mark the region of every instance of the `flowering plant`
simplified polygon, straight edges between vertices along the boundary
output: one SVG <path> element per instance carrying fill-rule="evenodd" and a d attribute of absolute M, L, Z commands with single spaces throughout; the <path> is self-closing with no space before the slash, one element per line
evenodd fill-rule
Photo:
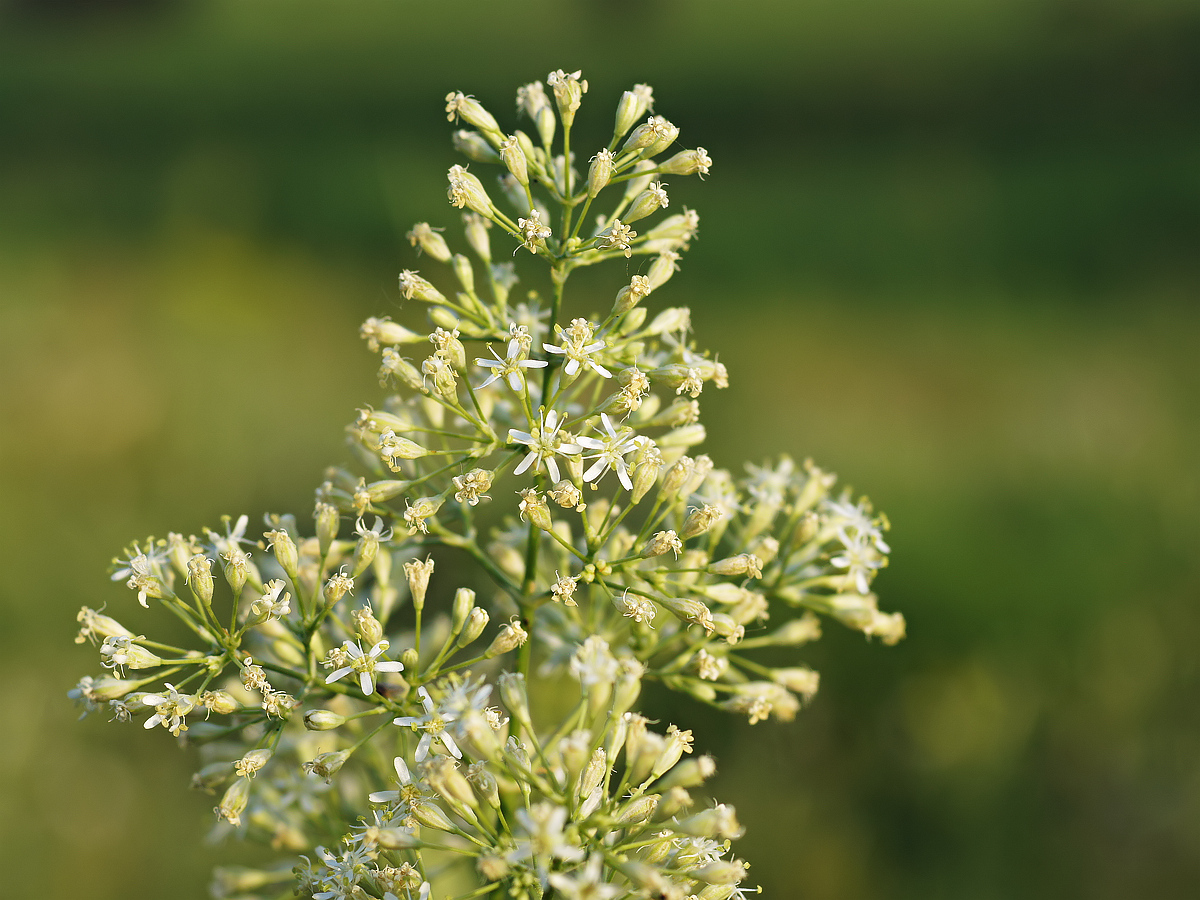
<path fill-rule="evenodd" d="M 291 515 L 267 515 L 260 540 L 245 515 L 214 530 L 137 542 L 115 564 L 113 578 L 174 614 L 195 639 L 190 648 L 151 640 L 98 610 L 81 609 L 78 642 L 98 643 L 103 676 L 83 678 L 72 693 L 88 713 L 105 707 L 114 720 L 165 729 L 203 754 L 193 785 L 217 796 L 218 829 L 263 841 L 287 857 L 277 869 L 219 868 L 212 888 L 216 897 L 406 898 L 728 898 L 744 895 L 747 864 L 729 855 L 741 830 L 732 807 L 694 797 L 716 767 L 711 757 L 693 755 L 693 733 L 672 724 L 660 731 L 635 710 L 642 684 L 648 680 L 750 719 L 791 719 L 818 688 L 818 673 L 801 665 L 772 668 L 754 657 L 765 648 L 795 648 L 820 637 L 820 614 L 892 644 L 904 635 L 904 619 L 878 610 L 870 582 L 887 560 L 886 519 L 834 488 L 835 476 L 785 457 L 736 477 L 704 455 L 687 455 L 707 435 L 699 421 L 701 393 L 728 383 L 717 357 L 696 349 L 687 308 L 648 310 L 649 298 L 664 289 L 698 230 L 698 215 L 687 209 L 641 225 L 670 205 L 664 177 L 708 174 L 712 161 L 702 148 L 673 151 L 680 129 L 652 111 L 652 89 L 640 84 L 620 98 L 611 141 L 576 171 L 571 130 L 588 82 L 559 70 L 518 90 L 517 105 L 533 132 L 506 133 L 477 100 L 449 94 L 446 113 L 468 125 L 453 140 L 473 164 L 499 166 L 499 205 L 476 173 L 456 164 L 449 172 L 449 200 L 463 212 L 467 254 L 453 252 L 440 230 L 419 222 L 408 235 L 415 249 L 450 272 L 434 282 L 408 269 L 398 279 L 403 299 L 426 307 L 433 333 L 372 317 L 361 328 L 388 392 L 348 427 L 355 465 L 329 470 L 307 530 Z M 568 315 L 564 289 L 574 269 L 644 257 L 603 315 Z M 529 253 L 549 267 L 549 300 L 532 291 L 513 303 L 517 274 L 507 251 Z M 569 703 L 553 688 L 561 675 L 578 685 Z M 486 596 L 465 586 L 488 577 Z M 606 212 L 588 220 L 603 193 Z"/>

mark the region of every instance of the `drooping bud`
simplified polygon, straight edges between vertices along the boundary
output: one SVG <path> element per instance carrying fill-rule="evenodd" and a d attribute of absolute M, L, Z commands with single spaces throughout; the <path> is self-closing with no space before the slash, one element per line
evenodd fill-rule
<path fill-rule="evenodd" d="M 478 606 L 470 611 L 463 629 L 456 642 L 457 648 L 464 648 L 479 638 L 489 621 L 489 617 L 486 611 Z"/>
<path fill-rule="evenodd" d="M 249 778 L 239 777 L 226 791 L 215 811 L 219 818 L 226 820 L 234 827 L 241 826 L 241 814 L 245 809 L 248 803 L 250 788 Z"/>
<path fill-rule="evenodd" d="M 659 182 L 654 182 L 636 196 L 626 213 L 624 221 L 628 224 L 640 220 L 669 205 L 669 199 L 664 185 Z"/>
<path fill-rule="evenodd" d="M 452 133 L 452 144 L 455 150 L 461 153 L 473 162 L 490 163 L 498 163 L 500 159 L 499 155 L 484 137 L 474 130 L 460 129 Z"/>
<path fill-rule="evenodd" d="M 448 196 L 452 205 L 459 208 L 466 208 L 483 216 L 490 218 L 492 214 L 492 204 L 480 180 L 461 166 L 456 165 L 451 167 L 448 174 Z"/>
<path fill-rule="evenodd" d="M 722 511 L 717 507 L 705 503 L 701 508 L 692 510 L 685 520 L 680 536 L 684 541 L 705 532 L 718 520 L 723 516 Z"/>
<path fill-rule="evenodd" d="M 452 92 L 446 95 L 446 103 L 447 121 L 454 122 L 456 117 L 479 129 L 484 132 L 496 137 L 502 136 L 498 124 L 493 116 L 474 98 L 459 92 Z"/>
<path fill-rule="evenodd" d="M 509 171 L 519 184 L 525 187 L 529 186 L 529 179 L 526 155 L 521 143 L 516 136 L 510 136 L 500 143 L 500 153 L 501 159 Z"/>
<path fill-rule="evenodd" d="M 489 659 L 511 651 L 523 645 L 528 638 L 528 634 L 516 620 L 502 626 L 500 632 L 485 652 L 484 656 Z"/>

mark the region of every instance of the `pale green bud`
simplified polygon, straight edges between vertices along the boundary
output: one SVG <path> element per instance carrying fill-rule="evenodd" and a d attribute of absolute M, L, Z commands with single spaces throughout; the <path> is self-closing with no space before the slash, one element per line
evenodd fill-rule
<path fill-rule="evenodd" d="M 547 82 L 553 90 L 557 107 L 565 128 L 568 128 L 572 125 L 575 114 L 581 104 L 581 96 L 588 91 L 588 81 L 580 79 L 581 71 L 566 73 L 562 70 L 558 70 L 549 74 Z"/>
<path fill-rule="evenodd" d="M 498 124 L 495 119 L 477 100 L 460 92 L 452 92 L 446 95 L 447 104 L 446 109 L 448 121 L 453 122 L 457 117 L 486 133 L 496 136 L 501 134 Z"/>
<path fill-rule="evenodd" d="M 455 643 L 459 649 L 467 646 L 479 638 L 489 621 L 489 616 L 483 608 L 475 607 L 469 613 L 462 631 Z"/>
<path fill-rule="evenodd" d="M 340 525 L 340 519 L 338 511 L 333 505 L 319 501 L 315 506 L 314 517 L 321 556 L 326 557 L 337 535 Z"/>
<path fill-rule="evenodd" d="M 594 199 L 603 188 L 609 183 L 612 174 L 614 157 L 612 153 L 606 148 L 599 151 L 591 160 L 588 173 L 587 186 L 588 196 Z"/>
<path fill-rule="evenodd" d="M 666 251 L 655 258 L 651 263 L 646 276 L 651 290 L 658 289 L 664 285 L 678 268 L 677 262 L 679 258 L 679 254 L 672 251 Z"/>
<path fill-rule="evenodd" d="M 464 129 L 459 129 L 452 133 L 452 142 L 454 149 L 474 162 L 489 163 L 500 163 L 500 156 L 484 137 L 477 132 Z"/>
<path fill-rule="evenodd" d="M 331 783 L 333 777 L 342 767 L 351 754 L 349 750 L 336 751 L 318 754 L 315 758 L 303 764 L 304 771 L 326 779 L 326 783 Z"/>
<path fill-rule="evenodd" d="M 706 440 L 706 429 L 704 425 L 697 423 L 673 429 L 658 438 L 659 446 L 665 448 L 673 448 L 677 447 L 686 448 L 702 443 Z"/>
<path fill-rule="evenodd" d="M 449 260 L 451 253 L 443 237 L 427 223 L 420 222 L 415 224 L 406 236 L 410 243 L 431 257 L 443 263 Z"/>
<path fill-rule="evenodd" d="M 660 779 L 656 786 L 660 789 L 665 789 L 677 786 L 684 788 L 698 787 L 714 775 L 716 771 L 715 760 L 710 756 L 707 755 L 684 760 L 676 765 Z"/>
<path fill-rule="evenodd" d="M 519 510 L 522 520 L 527 520 L 540 529 L 547 531 L 552 530 L 553 525 L 548 506 L 543 496 L 533 487 L 520 492 L 521 500 L 519 504 Z"/>
<path fill-rule="evenodd" d="M 468 766 L 466 777 L 482 800 L 494 809 L 500 809 L 500 800 L 497 780 L 487 768 L 486 763 L 478 762 Z"/>
<path fill-rule="evenodd" d="M 491 224 L 487 219 L 472 213 L 465 213 L 463 217 L 465 236 L 470 247 L 484 262 L 491 263 L 490 241 L 488 234 Z"/>
<path fill-rule="evenodd" d="M 516 135 L 505 139 L 500 145 L 500 156 L 503 163 L 518 183 L 524 186 L 528 186 L 529 180 L 526 152 Z"/>
<path fill-rule="evenodd" d="M 651 818 L 657 808 L 660 798 L 659 794 L 650 794 L 632 799 L 617 810 L 614 816 L 614 825 L 625 827 L 641 824 Z"/>
<path fill-rule="evenodd" d="M 480 180 L 461 166 L 455 165 L 449 170 L 448 177 L 449 184 L 448 191 L 448 196 L 452 204 L 459 208 L 466 208 L 483 216 L 490 217 L 492 213 L 492 204 Z"/>
<path fill-rule="evenodd" d="M 638 84 L 631 90 L 623 93 L 616 112 L 614 130 L 614 139 L 619 139 L 626 134 L 647 111 L 652 107 L 653 99 L 651 86 L 643 84 Z"/>
<path fill-rule="evenodd" d="M 669 205 L 669 200 L 663 185 L 658 182 L 654 182 L 636 196 L 626 213 L 624 219 L 626 224 L 640 220 Z"/>
<path fill-rule="evenodd" d="M 519 673 L 506 672 L 499 675 L 499 685 L 501 698 L 512 716 L 523 725 L 531 729 L 531 724 L 524 676 Z"/>
<path fill-rule="evenodd" d="M 529 637 L 527 633 L 518 622 L 514 621 L 502 626 L 500 632 L 485 652 L 484 656 L 489 659 L 511 651 L 523 645 Z"/>
<path fill-rule="evenodd" d="M 333 730 L 338 728 L 346 722 L 345 717 L 328 709 L 312 709 L 305 711 L 303 717 L 303 722 L 306 729 L 319 732 Z"/>
<path fill-rule="evenodd" d="M 446 297 L 428 281 L 422 277 L 415 271 L 406 269 L 402 271 L 398 277 L 398 283 L 402 296 L 407 300 L 416 300 L 432 304 L 441 304 L 446 302 Z"/>
<path fill-rule="evenodd" d="M 742 830 L 733 807 L 723 804 L 712 807 L 676 823 L 675 829 L 686 834 L 697 836 L 726 839 L 735 839 L 741 836 Z"/>
<path fill-rule="evenodd" d="M 712 162 L 704 148 L 698 147 L 693 150 L 685 150 L 678 153 L 658 165 L 659 171 L 663 174 L 688 175 L 697 174 L 704 175 L 709 173 Z"/>
<path fill-rule="evenodd" d="M 366 646 L 372 647 L 382 641 L 383 635 L 383 627 L 373 614 L 372 609 L 368 606 L 355 610 L 352 614 L 352 619 L 357 633 Z"/>
<path fill-rule="evenodd" d="M 469 258 L 462 254 L 455 254 L 452 258 L 452 266 L 455 274 L 463 290 L 469 294 L 475 293 L 475 285 L 473 269 Z M 461 363 L 457 367 L 462 368 Z"/>
<path fill-rule="evenodd" d="M 450 832 L 456 831 L 455 827 L 440 808 L 428 802 L 419 801 L 413 804 L 413 815 L 421 825 L 443 831 Z"/>
<path fill-rule="evenodd" d="M 465 624 L 468 616 L 475 605 L 476 594 L 473 590 L 463 587 L 457 590 L 452 605 L 452 633 L 458 634 Z"/>
<path fill-rule="evenodd" d="M 403 566 L 409 586 L 414 608 L 418 610 L 423 609 L 428 586 L 434 567 L 434 562 L 430 557 L 423 561 L 415 559 L 405 563 Z"/>
<path fill-rule="evenodd" d="M 723 516 L 722 511 L 717 507 L 706 504 L 702 508 L 691 510 L 685 520 L 680 536 L 683 541 L 708 531 L 711 526 Z"/>
<path fill-rule="evenodd" d="M 189 575 L 187 582 L 195 595 L 205 604 L 210 603 L 213 597 L 214 585 L 211 569 L 212 561 L 202 554 L 197 554 L 187 561 Z"/>
<path fill-rule="evenodd" d="M 250 790 L 249 778 L 239 777 L 226 791 L 215 811 L 220 818 L 224 819 L 237 828 L 241 823 L 241 814 L 247 806 Z"/>
<path fill-rule="evenodd" d="M 389 378 L 394 378 L 412 390 L 421 392 L 425 390 L 421 373 L 416 367 L 400 356 L 399 352 L 390 346 L 382 350 L 381 365 L 378 376 L 381 385 L 385 385 Z"/>
<path fill-rule="evenodd" d="M 266 532 L 264 536 L 268 541 L 278 563 L 283 570 L 291 579 L 295 580 L 298 570 L 298 550 L 294 541 L 284 528 Z"/>
<path fill-rule="evenodd" d="M 417 848 L 421 846 L 421 842 L 409 828 L 388 826 L 370 830 L 375 844 L 386 850 L 404 850 Z"/>

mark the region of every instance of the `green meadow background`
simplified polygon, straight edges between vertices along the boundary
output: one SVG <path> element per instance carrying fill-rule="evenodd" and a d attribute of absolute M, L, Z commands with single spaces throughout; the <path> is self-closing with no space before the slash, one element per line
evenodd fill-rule
<path fill-rule="evenodd" d="M 671 199 L 701 211 L 701 237 L 656 303 L 692 306 L 699 344 L 718 349 L 732 376 L 730 389 L 703 395 L 710 453 L 725 466 L 784 452 L 831 467 L 892 517 L 893 565 L 876 582 L 885 606 L 907 614 L 910 638 L 890 649 L 833 626 L 803 658 L 823 672 L 822 693 L 794 723 L 750 725 L 650 696 L 654 714 L 695 723 L 699 746 L 719 757 L 714 793 L 735 803 L 749 833 L 737 847 L 775 900 L 1112 900 L 1196 897 L 1200 870 L 1200 3 L 1163 0 L 626 0 L 541 2 L 0 0 L 0 869 L 8 898 L 203 898 L 210 866 L 229 852 L 205 844 L 214 799 L 186 790 L 193 759 L 164 733 L 76 718 L 65 691 L 98 668 L 94 651 L 71 643 L 78 606 L 104 604 L 139 631 L 161 621 L 106 577 L 107 561 L 133 538 L 214 524 L 222 512 L 308 511 L 324 465 L 342 458 L 342 426 L 379 391 L 356 326 L 368 315 L 400 312 L 395 274 L 415 261 L 402 235 L 415 220 L 453 224 L 443 173 L 455 161 L 441 99 L 451 89 L 475 94 L 512 128 L 514 87 L 557 68 L 582 68 L 590 83 L 580 127 L 600 147 L 621 89 L 649 81 L 662 111 L 716 160 L 709 179 L 674 179 Z M 598 307 L 616 283 L 595 283 Z"/>

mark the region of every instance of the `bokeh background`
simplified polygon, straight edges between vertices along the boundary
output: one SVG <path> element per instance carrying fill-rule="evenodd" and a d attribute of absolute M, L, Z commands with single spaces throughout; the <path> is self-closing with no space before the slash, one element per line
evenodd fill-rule
<path fill-rule="evenodd" d="M 692 305 L 700 344 L 719 348 L 733 385 L 704 398 L 712 456 L 728 465 L 784 451 L 833 469 L 892 516 L 893 565 L 876 582 L 885 605 L 909 616 L 910 639 L 891 650 L 834 627 L 805 657 L 824 673 L 820 697 L 793 725 L 732 723 L 691 708 L 702 745 L 722 763 L 715 792 L 735 801 L 749 834 L 739 846 L 770 897 L 815 900 L 1195 897 L 1200 889 L 1200 305 L 1200 4 L 1178 0 L 805 0 L 541 2 L 13 0 L 0 4 L 0 868 L 6 897 L 203 898 L 209 866 L 227 852 L 204 844 L 213 800 L 185 790 L 192 760 L 166 737 L 91 719 L 78 724 L 64 692 L 96 666 L 93 652 L 70 643 L 77 607 L 105 603 L 136 620 L 131 594 L 107 582 L 106 563 L 131 538 L 212 524 L 222 512 L 307 511 L 324 465 L 342 458 L 341 425 L 379 390 L 355 328 L 367 314 L 397 314 L 396 272 L 413 261 L 402 234 L 416 219 L 451 224 L 443 171 L 454 161 L 441 98 L 452 88 L 475 94 L 512 127 L 513 89 L 558 67 L 582 68 L 591 85 L 581 116 L 601 142 L 619 91 L 640 80 L 654 84 L 660 109 L 716 159 L 708 181 L 675 179 L 671 198 L 701 210 L 702 236 L 658 302 Z"/>

